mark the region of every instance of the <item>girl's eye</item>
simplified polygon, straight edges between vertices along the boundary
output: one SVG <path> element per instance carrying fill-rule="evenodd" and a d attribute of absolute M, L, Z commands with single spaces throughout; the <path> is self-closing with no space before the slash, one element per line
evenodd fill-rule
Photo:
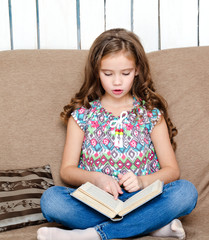
<path fill-rule="evenodd" d="M 129 72 L 125 73 L 122 74 L 125 76 L 127 76 L 131 73 Z"/>
<path fill-rule="evenodd" d="M 109 73 L 104 73 L 105 76 L 111 76 L 113 74 Z"/>

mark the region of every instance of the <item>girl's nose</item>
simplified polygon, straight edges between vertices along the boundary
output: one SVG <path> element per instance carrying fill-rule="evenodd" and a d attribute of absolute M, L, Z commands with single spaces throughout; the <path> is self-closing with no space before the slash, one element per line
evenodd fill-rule
<path fill-rule="evenodd" d="M 121 76 L 117 75 L 114 77 L 113 84 L 116 85 L 120 85 L 122 83 Z"/>

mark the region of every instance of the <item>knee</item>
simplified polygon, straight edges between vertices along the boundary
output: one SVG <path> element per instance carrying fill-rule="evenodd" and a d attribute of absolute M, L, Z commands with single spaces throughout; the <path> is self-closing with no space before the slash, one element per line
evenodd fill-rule
<path fill-rule="evenodd" d="M 49 222 L 53 221 L 50 216 L 53 216 L 53 214 L 56 210 L 57 207 L 59 203 L 58 196 L 58 186 L 53 186 L 46 190 L 42 195 L 40 201 L 41 209 L 44 216 Z"/>
<path fill-rule="evenodd" d="M 196 188 L 190 181 L 184 180 L 179 180 L 178 182 L 178 186 L 176 186 L 180 189 L 178 189 L 181 203 L 182 206 L 184 206 L 185 212 L 186 210 L 185 215 L 189 214 L 195 207 L 197 202 L 198 197 L 198 193 Z"/>
<path fill-rule="evenodd" d="M 187 198 L 193 200 L 195 202 L 197 202 L 198 197 L 198 193 L 196 187 L 195 188 L 194 184 L 187 180 L 179 180 L 181 188 L 179 189 L 181 190 L 183 195 Z"/>

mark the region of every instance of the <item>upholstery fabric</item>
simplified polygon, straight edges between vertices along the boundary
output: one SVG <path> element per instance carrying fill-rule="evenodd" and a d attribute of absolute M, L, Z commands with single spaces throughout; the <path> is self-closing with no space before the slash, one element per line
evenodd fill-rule
<path fill-rule="evenodd" d="M 13 170 L 0 170 L 0 232 L 23 227 L 30 225 L 34 225 L 39 224 L 46 222 L 46 220 L 43 215 L 41 211 L 40 204 L 40 198 L 43 192 L 50 187 L 54 185 L 51 172 L 49 164 L 45 166 L 33 168 Z"/>
<path fill-rule="evenodd" d="M 50 164 L 54 180 L 56 185 L 63 184 L 59 177 L 59 171 L 65 138 L 66 127 L 60 120 L 59 114 L 81 85 L 84 71 L 84 66 L 88 51 L 83 50 L 17 50 L 0 52 L 0 111 L 1 115 L 0 122 L 0 170 L 11 169 L 26 168 Z M 150 63 L 152 75 L 157 91 L 163 95 L 168 103 L 170 116 L 179 132 L 176 138 L 177 144 L 177 149 L 176 153 L 181 171 L 181 178 L 192 181 L 198 190 L 199 198 L 196 208 L 189 216 L 183 217 L 182 221 L 186 231 L 188 240 L 205 240 L 209 238 L 208 220 L 209 197 L 209 160 L 208 156 L 209 146 L 209 94 L 209 47 L 191 47 L 158 51 L 147 54 Z M 12 240 L 14 235 L 16 240 L 24 239 L 35 240 L 38 226 L 29 227 L 0 233 L 0 239 Z M 144 237 L 140 239 L 151 239 L 151 237 Z M 152 238 L 157 240 L 162 238 Z"/>

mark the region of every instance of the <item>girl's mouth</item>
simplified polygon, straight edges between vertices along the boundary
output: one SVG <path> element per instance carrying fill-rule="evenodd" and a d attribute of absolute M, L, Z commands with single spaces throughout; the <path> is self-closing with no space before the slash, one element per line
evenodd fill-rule
<path fill-rule="evenodd" d="M 123 90 L 120 89 L 116 89 L 112 91 L 114 93 L 112 94 L 119 95 L 123 93 Z"/>

